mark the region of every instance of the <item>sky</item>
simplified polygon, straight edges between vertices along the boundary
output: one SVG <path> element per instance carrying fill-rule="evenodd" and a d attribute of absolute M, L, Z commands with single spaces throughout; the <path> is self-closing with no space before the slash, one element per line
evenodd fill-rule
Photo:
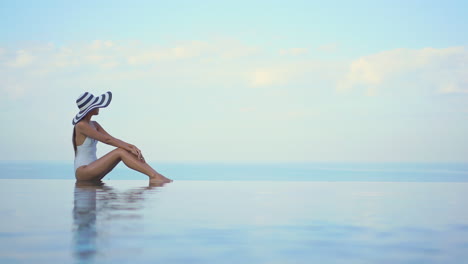
<path fill-rule="evenodd" d="M 0 2 L 0 113 L 1 131 L 0 160 L 44 160 L 73 161 L 71 121 L 78 111 L 75 100 L 85 91 L 99 95 L 109 90 L 114 94 L 111 104 L 94 117 L 110 134 L 140 148 L 148 161 L 177 162 L 468 162 L 468 22 L 466 1 L 219 1 L 20 1 Z M 102 155 L 114 148 L 100 143 L 98 155 Z"/>

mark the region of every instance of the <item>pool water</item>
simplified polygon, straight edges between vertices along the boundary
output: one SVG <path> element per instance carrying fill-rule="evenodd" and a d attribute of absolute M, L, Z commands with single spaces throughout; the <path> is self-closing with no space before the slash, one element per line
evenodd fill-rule
<path fill-rule="evenodd" d="M 466 206 L 468 199 L 468 182 L 398 182 L 254 181 L 178 181 L 162 186 L 150 185 L 146 180 L 109 180 L 99 184 L 77 184 L 72 180 L 4 180 L 0 181 L 0 263 L 462 263 L 468 259 L 468 213 Z"/>

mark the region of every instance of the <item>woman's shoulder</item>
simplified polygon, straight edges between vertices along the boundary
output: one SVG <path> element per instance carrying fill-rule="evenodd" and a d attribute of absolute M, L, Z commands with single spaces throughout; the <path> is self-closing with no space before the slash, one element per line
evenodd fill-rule
<path fill-rule="evenodd" d="M 92 122 L 88 123 L 84 121 L 79 121 L 81 122 L 78 122 L 75 126 L 77 130 L 81 130 L 89 128 L 91 125 L 91 127 L 95 127 L 95 128 L 100 125 L 95 121 L 90 121 Z"/>
<path fill-rule="evenodd" d="M 96 121 L 91 121 L 96 129 L 100 127 L 101 127 L 100 124 Z"/>

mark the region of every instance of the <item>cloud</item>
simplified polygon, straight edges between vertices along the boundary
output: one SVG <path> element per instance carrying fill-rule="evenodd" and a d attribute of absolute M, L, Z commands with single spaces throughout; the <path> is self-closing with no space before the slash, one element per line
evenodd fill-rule
<path fill-rule="evenodd" d="M 238 60 L 254 54 L 259 51 L 257 47 L 245 44 L 238 40 L 227 38 L 219 38 L 203 41 L 194 40 L 168 44 L 164 46 L 138 42 L 120 42 L 105 40 L 97 40 L 90 42 L 55 45 L 48 43 L 14 49 L 0 49 L 0 92 L 8 96 L 4 98 L 17 99 L 38 87 L 38 81 L 55 83 L 59 81 L 68 82 L 74 81 L 88 85 L 105 82 L 115 84 L 117 80 L 143 80 L 147 82 L 173 79 L 177 81 L 200 85 L 210 83 L 234 83 L 244 81 L 247 70 L 245 61 Z"/>
<path fill-rule="evenodd" d="M 269 68 L 261 68 L 253 70 L 250 75 L 250 86 L 257 87 L 280 85 L 286 84 L 292 77 L 296 73 L 292 69 L 288 69 L 283 67 L 271 67 Z"/>
<path fill-rule="evenodd" d="M 416 89 L 444 94 L 468 94 L 468 54 L 464 47 L 456 47 L 441 49 L 428 48 L 419 50 L 405 49 L 395 49 L 357 58 L 350 62 L 327 60 L 316 60 L 299 56 L 286 59 L 276 53 L 261 53 L 262 60 L 258 60 L 261 48 L 243 43 L 237 39 L 220 38 L 203 41 L 195 40 L 161 46 L 136 42 L 119 42 L 103 40 L 59 46 L 47 44 L 35 47 L 22 47 L 15 50 L 3 49 L 3 56 L 0 56 L 0 84 L 2 92 L 13 98 L 19 98 L 35 88 L 38 81 L 54 82 L 61 80 L 65 83 L 72 80 L 85 86 L 100 84 L 119 84 L 123 81 L 136 81 L 150 83 L 174 83 L 180 85 L 204 86 L 208 87 L 234 85 L 245 87 L 286 87 L 297 95 L 304 91 L 308 93 L 320 92 L 334 88 L 341 92 L 360 91 L 369 96 L 375 96 L 387 91 L 406 93 Z M 282 50 L 284 55 L 304 54 L 308 50 L 303 48 Z"/>
<path fill-rule="evenodd" d="M 26 89 L 24 85 L 20 83 L 14 83 L 7 86 L 4 86 L 2 90 L 4 91 L 9 98 L 14 100 L 19 98 L 23 96 L 25 93 Z"/>
<path fill-rule="evenodd" d="M 24 67 L 29 65 L 33 62 L 34 58 L 28 51 L 24 50 L 18 50 L 14 59 L 7 62 L 7 66 L 15 68 L 19 68 Z"/>
<path fill-rule="evenodd" d="M 172 46 L 166 47 L 155 46 L 151 47 L 128 47 L 123 53 L 126 57 L 127 63 L 134 66 L 152 64 L 163 62 L 196 59 L 233 59 L 251 55 L 259 50 L 255 47 L 251 47 L 236 41 L 227 39 L 229 40 L 199 41 L 190 41 L 176 44 Z"/>
<path fill-rule="evenodd" d="M 278 104 L 277 101 L 268 102 L 262 101 L 264 102 L 257 102 L 254 106 L 250 105 L 245 106 L 238 108 L 239 113 L 241 113 L 243 118 L 266 121 L 284 121 L 303 120 L 309 118 L 318 117 L 320 113 L 318 110 L 310 106 L 306 107 L 296 106 L 292 104 Z"/>
<path fill-rule="evenodd" d="M 111 41 L 107 40 L 95 40 L 89 45 L 89 49 L 94 50 L 108 49 L 109 48 L 115 47 L 115 43 Z"/>
<path fill-rule="evenodd" d="M 36 71 L 44 74 L 80 67 L 97 67 L 101 69 L 110 69 L 121 65 L 128 66 L 141 66 L 163 62 L 185 60 L 187 59 L 212 57 L 217 58 L 232 58 L 249 54 L 255 50 L 234 41 L 227 42 L 207 41 L 189 41 L 170 45 L 165 47 L 159 46 L 149 46 L 141 43 L 117 42 L 106 40 L 96 40 L 89 43 L 75 43 L 68 45 L 58 47 L 53 45 L 47 44 L 20 49 L 14 53 L 10 50 L 2 49 L 0 53 L 4 53 L 5 57 L 0 54 L 4 66 L 12 68 L 22 68 L 31 65 L 34 61 Z"/>
<path fill-rule="evenodd" d="M 261 61 L 261 64 L 271 66 L 262 67 L 256 66 L 253 62 L 248 72 L 248 83 L 250 87 L 289 86 L 314 87 L 313 90 L 326 89 L 330 89 L 330 84 L 325 84 L 330 82 L 334 83 L 344 68 L 341 62 L 314 59 L 298 57 L 286 60 L 276 57 L 272 57 L 272 59 Z"/>
<path fill-rule="evenodd" d="M 261 49 L 259 47 L 251 45 L 247 45 L 239 40 L 230 38 L 222 38 L 215 41 L 217 48 L 214 50 L 217 50 L 219 55 L 223 58 L 228 59 L 242 58 L 254 55 L 258 53 Z"/>
<path fill-rule="evenodd" d="M 326 44 L 318 47 L 317 50 L 325 52 L 333 52 L 337 50 L 338 44 L 336 43 L 328 43 L 330 44 Z"/>
<path fill-rule="evenodd" d="M 159 51 L 154 51 L 150 50 L 148 51 L 142 51 L 128 55 L 126 59 L 127 63 L 134 66 L 137 65 L 143 65 L 156 62 L 163 58 L 165 54 Z"/>
<path fill-rule="evenodd" d="M 127 57 L 127 62 L 132 65 L 138 65 L 154 63 L 162 61 L 169 61 L 189 59 L 200 58 L 207 59 L 211 59 L 215 58 L 220 59 L 233 59 L 248 56 L 258 52 L 258 48 L 253 46 L 246 45 L 237 40 L 231 39 L 217 39 L 210 41 L 188 41 L 183 43 L 179 43 L 169 47 L 161 47 L 157 46 L 153 47 L 135 47 L 124 50 Z"/>
<path fill-rule="evenodd" d="M 461 88 L 460 85 L 454 84 L 455 83 L 450 83 L 442 84 L 439 90 L 439 92 L 443 94 L 460 93 L 468 93 L 468 82 L 465 82 L 465 88 Z"/>
<path fill-rule="evenodd" d="M 272 71 L 261 69 L 257 70 L 255 70 L 252 74 L 252 76 L 251 85 L 256 87 L 261 86 L 271 85 L 278 81 L 280 79 L 278 75 L 277 77 Z"/>
<path fill-rule="evenodd" d="M 386 51 L 356 59 L 349 65 L 349 69 L 347 74 L 337 82 L 337 90 L 341 92 L 345 92 L 358 87 L 364 87 L 367 94 L 375 95 L 379 90 L 386 89 L 411 86 L 418 89 L 421 88 L 432 93 L 436 92 L 445 93 L 468 93 L 468 53 L 464 47 L 451 47 L 442 49 L 426 48 L 417 50 L 409 49 L 397 49 Z"/>
<path fill-rule="evenodd" d="M 442 96 L 448 99 L 435 107 L 431 98 L 422 98 L 420 105 L 408 104 L 419 100 L 369 100 L 365 98 L 347 98 L 334 96 L 333 92 L 338 82 L 340 90 L 363 92 L 371 97 L 387 91 L 394 92 L 401 99 L 413 88 L 442 94 L 467 94 L 467 55 L 464 48 L 431 49 L 397 49 L 361 57 L 351 61 L 343 61 L 324 56 L 315 59 L 311 56 L 281 56 L 276 48 L 273 52 L 232 39 L 210 39 L 205 41 L 188 41 L 158 45 L 151 43 L 97 41 L 57 46 L 50 45 L 5 49 L 0 59 L 0 104 L 5 107 L 15 106 L 33 115 L 44 101 L 49 102 L 62 111 L 55 111 L 56 118 L 67 122 L 76 112 L 75 98 L 85 89 L 97 94 L 109 90 L 116 91 L 112 109 L 114 113 L 107 116 L 112 121 L 127 114 L 130 122 L 145 124 L 140 140 L 153 139 L 153 132 L 158 131 L 162 146 L 167 139 L 183 138 L 186 142 L 216 138 L 223 143 L 223 132 L 229 132 L 238 140 L 251 139 L 256 141 L 273 142 L 285 141 L 290 147 L 289 139 L 293 138 L 307 146 L 320 142 L 328 149 L 328 142 L 342 148 L 341 143 L 361 139 L 365 141 L 368 135 L 358 136 L 366 127 L 367 117 L 371 117 L 368 124 L 370 128 L 381 127 L 375 116 L 381 116 L 399 107 L 404 115 L 414 113 L 413 109 L 439 111 L 455 109 L 466 111 L 464 100 L 451 100 L 454 96 Z M 285 50 L 284 55 L 302 54 L 305 50 Z M 132 130 L 123 125 L 122 129 L 131 135 Z M 205 129 L 213 124 L 217 124 L 216 128 Z"/>
<path fill-rule="evenodd" d="M 205 55 L 209 55 L 212 48 L 210 44 L 206 42 L 198 41 L 192 41 L 180 44 L 169 47 L 152 46 L 148 47 L 132 47 L 126 48 L 123 54 L 126 56 L 126 60 L 129 64 L 134 66 L 139 65 L 152 64 L 163 61 L 179 60 L 188 59 L 199 57 Z"/>
<path fill-rule="evenodd" d="M 290 55 L 294 56 L 307 54 L 308 53 L 308 49 L 306 48 L 292 48 L 288 49 L 281 49 L 279 52 L 280 55 Z"/>
<path fill-rule="evenodd" d="M 238 109 L 241 111 L 239 112 L 246 113 L 251 113 L 257 110 L 255 107 L 242 107 Z"/>

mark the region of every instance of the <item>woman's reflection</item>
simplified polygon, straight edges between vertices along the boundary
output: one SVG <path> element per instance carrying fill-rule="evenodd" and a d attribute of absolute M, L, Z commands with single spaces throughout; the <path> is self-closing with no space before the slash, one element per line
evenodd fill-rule
<path fill-rule="evenodd" d="M 163 183 L 151 184 L 147 187 L 133 189 L 120 193 L 116 192 L 113 188 L 107 186 L 101 181 L 78 181 L 75 183 L 73 217 L 74 229 L 74 250 L 75 258 L 81 262 L 92 261 L 98 251 L 97 242 L 99 231 L 96 222 L 99 217 L 101 222 L 111 220 L 105 215 L 116 213 L 117 210 L 123 211 L 131 210 L 134 215 L 137 210 L 142 208 L 143 193 L 148 190 L 158 187 L 162 187 Z"/>

